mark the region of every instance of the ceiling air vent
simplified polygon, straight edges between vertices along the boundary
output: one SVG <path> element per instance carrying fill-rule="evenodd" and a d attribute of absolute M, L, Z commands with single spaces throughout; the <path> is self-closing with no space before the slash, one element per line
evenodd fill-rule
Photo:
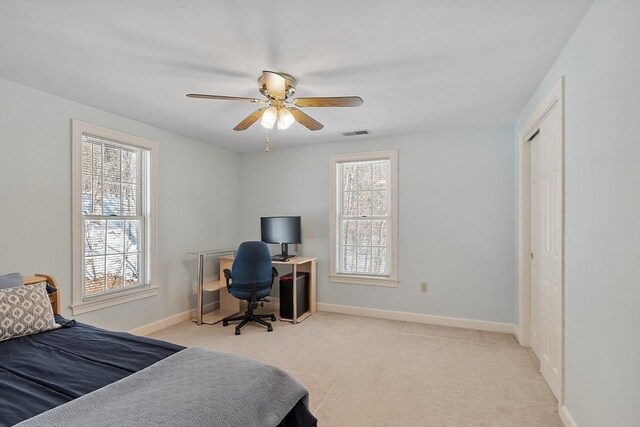
<path fill-rule="evenodd" d="M 343 132 L 342 135 L 345 136 L 352 136 L 367 135 L 371 133 L 370 131 L 366 130 L 358 130 L 360 131 Z"/>

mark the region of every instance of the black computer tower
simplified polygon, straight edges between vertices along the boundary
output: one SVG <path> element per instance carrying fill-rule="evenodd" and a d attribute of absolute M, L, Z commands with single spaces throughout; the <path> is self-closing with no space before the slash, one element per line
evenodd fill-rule
<path fill-rule="evenodd" d="M 279 277 L 280 301 L 280 318 L 283 320 L 293 320 L 293 288 L 292 273 Z M 297 316 L 300 316 L 309 310 L 309 292 L 308 273 L 304 272 L 297 272 L 296 289 L 296 298 L 297 302 L 296 306 Z"/>

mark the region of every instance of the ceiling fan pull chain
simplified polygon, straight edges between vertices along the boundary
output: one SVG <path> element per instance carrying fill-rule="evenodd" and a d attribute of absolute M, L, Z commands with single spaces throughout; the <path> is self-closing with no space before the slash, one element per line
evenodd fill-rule
<path fill-rule="evenodd" d="M 266 129 L 265 149 L 265 153 L 268 154 L 269 154 L 270 151 L 269 144 L 270 141 L 269 140 L 268 129 Z"/>

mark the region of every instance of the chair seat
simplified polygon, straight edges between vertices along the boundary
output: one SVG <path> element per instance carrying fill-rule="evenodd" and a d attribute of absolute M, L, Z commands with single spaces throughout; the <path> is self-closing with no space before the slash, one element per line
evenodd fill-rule
<path fill-rule="evenodd" d="M 232 287 L 231 294 L 236 298 L 246 300 L 251 300 L 252 296 L 251 294 L 251 290 L 247 289 L 233 289 Z M 257 298 L 264 298 L 270 294 L 270 287 L 265 289 L 261 289 L 257 290 L 256 295 Z"/>

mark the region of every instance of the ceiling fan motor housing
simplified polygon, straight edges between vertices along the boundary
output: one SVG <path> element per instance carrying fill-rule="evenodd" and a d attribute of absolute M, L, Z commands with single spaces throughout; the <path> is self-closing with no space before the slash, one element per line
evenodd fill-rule
<path fill-rule="evenodd" d="M 297 82 L 295 78 L 289 74 L 278 72 L 277 74 L 281 76 L 285 79 L 285 95 L 284 99 L 287 99 L 295 93 L 295 87 Z M 259 91 L 265 96 L 271 99 L 277 99 L 270 94 L 267 90 L 264 74 L 261 74 L 258 79 L 259 87 Z"/>

